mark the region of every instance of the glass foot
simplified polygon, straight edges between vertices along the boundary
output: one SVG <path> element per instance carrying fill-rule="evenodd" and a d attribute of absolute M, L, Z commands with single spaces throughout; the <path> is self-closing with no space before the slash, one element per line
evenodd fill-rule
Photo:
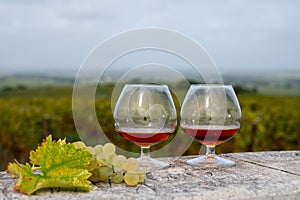
<path fill-rule="evenodd" d="M 168 163 L 157 160 L 150 157 L 141 157 L 137 159 L 139 163 L 139 166 L 142 171 L 147 172 L 153 171 L 159 169 L 166 168 L 170 166 L 170 164 Z"/>
<path fill-rule="evenodd" d="M 235 162 L 224 158 L 222 158 L 214 154 L 215 155 L 206 155 L 202 156 L 192 159 L 188 160 L 186 163 L 193 166 L 204 167 L 202 168 L 209 167 L 216 167 L 214 168 L 221 167 L 229 167 L 235 165 Z"/>

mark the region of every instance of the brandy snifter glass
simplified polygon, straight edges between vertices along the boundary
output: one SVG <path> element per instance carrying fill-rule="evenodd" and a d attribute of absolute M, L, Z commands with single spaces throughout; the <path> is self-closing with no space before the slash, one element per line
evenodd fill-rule
<path fill-rule="evenodd" d="M 187 93 L 181 108 L 181 127 L 186 134 L 194 139 L 198 142 L 206 146 L 206 153 L 205 155 L 186 161 L 190 165 L 204 167 L 223 167 L 235 165 L 234 161 L 229 160 L 220 157 L 215 154 L 215 147 L 220 144 L 230 140 L 233 136 L 237 134 L 240 128 L 242 115 L 240 106 L 237 98 L 232 86 L 230 85 L 211 85 L 197 84 L 195 85 L 191 85 Z"/>
<path fill-rule="evenodd" d="M 138 160 L 141 168 L 148 171 L 169 166 L 169 164 L 150 157 L 150 147 L 167 139 L 172 134 L 175 132 L 177 124 L 177 116 L 175 106 L 171 94 L 167 85 L 143 84 L 126 84 L 121 92 L 114 110 L 115 129 L 118 134 L 122 137 L 141 147 L 141 154 Z"/>

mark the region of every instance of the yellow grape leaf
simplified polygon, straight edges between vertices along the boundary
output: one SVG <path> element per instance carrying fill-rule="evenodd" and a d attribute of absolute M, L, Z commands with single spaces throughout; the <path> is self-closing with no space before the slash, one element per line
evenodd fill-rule
<path fill-rule="evenodd" d="M 76 188 L 82 191 L 89 191 L 91 188 L 91 183 L 87 180 L 91 174 L 86 168 L 87 167 L 92 156 L 89 152 L 81 148 L 77 149 L 74 144 L 67 144 L 65 140 L 52 141 L 52 137 L 50 134 L 43 143 L 34 151 L 30 151 L 30 160 L 31 164 L 40 166 L 40 173 L 34 173 L 30 164 L 29 163 L 21 164 L 17 162 L 8 164 L 7 171 L 14 176 L 18 176 L 19 178 L 15 187 L 15 190 L 25 194 L 31 194 L 40 189 L 45 188 L 59 188 L 72 189 Z"/>

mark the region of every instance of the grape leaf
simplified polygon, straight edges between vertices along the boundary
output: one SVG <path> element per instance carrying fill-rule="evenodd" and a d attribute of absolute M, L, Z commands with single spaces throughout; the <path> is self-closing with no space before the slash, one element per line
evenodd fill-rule
<path fill-rule="evenodd" d="M 40 189 L 45 188 L 59 188 L 72 189 L 76 188 L 82 191 L 89 191 L 91 188 L 91 183 L 87 180 L 91 174 L 86 168 L 87 167 L 92 156 L 89 152 L 81 148 L 77 149 L 74 144 L 67 144 L 65 140 L 52 141 L 52 137 L 50 134 L 39 147 L 34 151 L 30 151 L 30 163 L 34 166 L 39 166 L 41 170 L 39 174 L 33 171 L 31 166 L 29 163 L 21 164 L 17 162 L 8 164 L 7 171 L 14 176 L 18 176 L 19 178 L 14 189 L 25 194 L 31 194 Z"/>

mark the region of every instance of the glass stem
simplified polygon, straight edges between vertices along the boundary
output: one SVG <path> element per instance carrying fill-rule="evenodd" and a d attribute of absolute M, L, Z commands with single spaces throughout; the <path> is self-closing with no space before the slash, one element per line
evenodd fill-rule
<path fill-rule="evenodd" d="M 141 147 L 141 153 L 140 158 L 145 159 L 151 158 L 150 157 L 150 147 Z"/>
<path fill-rule="evenodd" d="M 206 146 L 206 158 L 214 158 L 215 156 L 215 146 Z"/>

